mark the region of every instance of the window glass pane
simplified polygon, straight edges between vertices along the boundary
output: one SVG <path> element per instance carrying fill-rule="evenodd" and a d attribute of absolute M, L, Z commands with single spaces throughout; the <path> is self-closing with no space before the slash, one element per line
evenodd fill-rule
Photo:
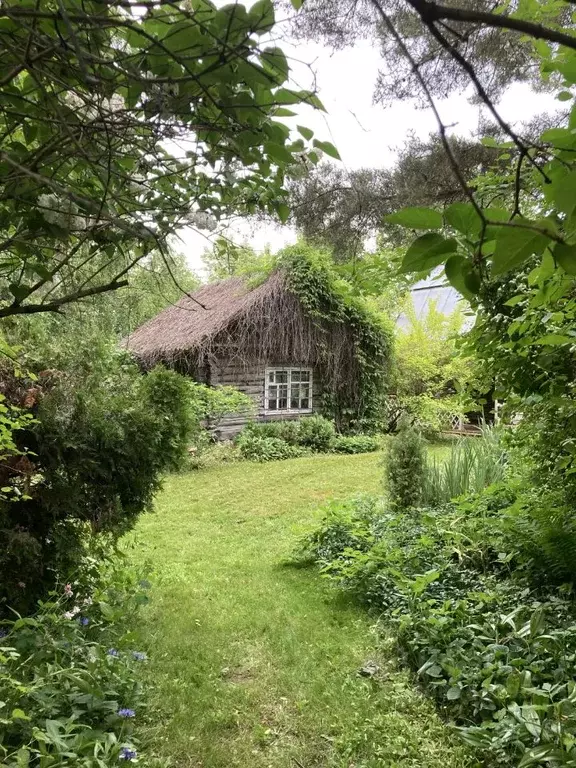
<path fill-rule="evenodd" d="M 284 370 L 277 370 L 275 373 L 276 377 L 275 379 L 277 383 L 287 383 L 288 381 L 288 371 Z"/>
<path fill-rule="evenodd" d="M 301 406 L 299 406 L 299 401 L 298 397 L 292 396 L 290 402 L 290 408 L 293 409 L 297 409 Z"/>
<path fill-rule="evenodd" d="M 295 383 L 300 382 L 301 378 L 300 380 L 301 371 L 297 370 L 293 370 L 291 373 L 291 381 Z"/>
<path fill-rule="evenodd" d="M 308 409 L 309 407 L 309 400 L 306 398 L 305 398 L 300 401 L 300 408 L 303 409 Z"/>
<path fill-rule="evenodd" d="M 268 409 L 271 410 L 277 410 L 277 400 L 275 399 L 269 399 L 268 404 Z"/>
<path fill-rule="evenodd" d="M 286 410 L 288 406 L 288 402 L 287 398 L 279 398 L 278 403 L 278 410 Z"/>
<path fill-rule="evenodd" d="M 275 378 L 275 372 L 273 371 L 269 371 L 268 376 L 268 381 L 270 382 L 274 382 Z"/>
<path fill-rule="evenodd" d="M 301 399 L 303 397 L 308 398 L 309 396 L 309 385 L 301 385 L 300 388 L 300 395 Z"/>
<path fill-rule="evenodd" d="M 303 370 L 299 372 L 300 376 L 299 380 L 303 382 L 309 382 L 310 380 L 310 371 L 308 370 Z"/>

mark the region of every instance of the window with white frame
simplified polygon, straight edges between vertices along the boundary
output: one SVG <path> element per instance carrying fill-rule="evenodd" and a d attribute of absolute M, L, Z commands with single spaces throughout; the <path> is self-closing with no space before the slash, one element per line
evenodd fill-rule
<path fill-rule="evenodd" d="M 301 368 L 284 367 L 280 368 L 266 368 L 265 397 L 265 412 L 283 412 L 310 411 L 312 407 L 312 370 L 308 368 Z"/>

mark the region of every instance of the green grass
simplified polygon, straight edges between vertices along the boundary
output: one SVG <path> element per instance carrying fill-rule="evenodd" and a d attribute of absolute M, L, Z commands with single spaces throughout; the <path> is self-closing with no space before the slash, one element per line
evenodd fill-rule
<path fill-rule="evenodd" d="M 461 768 L 466 762 L 462 749 L 454 744 L 448 728 L 438 720 L 433 707 L 395 666 L 393 655 L 371 629 L 371 620 L 360 610 L 341 601 L 317 573 L 284 565 L 299 535 L 317 519 L 317 506 L 327 498 L 379 490 L 378 454 L 351 456 L 316 456 L 262 465 L 241 463 L 170 478 L 157 502 L 157 513 L 143 517 L 138 525 L 134 558 L 151 560 L 156 571 L 151 606 L 146 609 L 143 630 L 151 659 L 146 672 L 152 707 L 140 729 L 163 765 L 205 768 L 311 768 L 318 765 L 327 768 L 417 768 Z M 357 671 L 368 660 L 376 660 L 381 669 L 377 680 L 361 677 Z"/>

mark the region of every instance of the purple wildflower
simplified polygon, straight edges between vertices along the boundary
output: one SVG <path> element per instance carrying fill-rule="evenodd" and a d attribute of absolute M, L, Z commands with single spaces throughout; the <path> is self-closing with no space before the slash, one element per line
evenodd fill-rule
<path fill-rule="evenodd" d="M 1 639 L 5 638 L 8 634 L 9 633 L 5 630 L 0 628 L 0 639 Z"/>
<path fill-rule="evenodd" d="M 85 617 L 79 617 L 79 623 L 83 626 L 87 626 L 89 623 L 89 618 Z"/>
<path fill-rule="evenodd" d="M 118 650 L 113 648 L 111 648 L 107 650 L 107 655 L 114 657 L 118 657 L 120 654 Z"/>
<path fill-rule="evenodd" d="M 120 717 L 127 718 L 134 718 L 136 713 L 133 709 L 127 708 L 120 708 L 117 713 Z"/>
<path fill-rule="evenodd" d="M 147 654 L 143 652 L 135 651 L 133 651 L 132 654 L 133 658 L 138 661 L 146 661 L 147 659 Z"/>
<path fill-rule="evenodd" d="M 122 747 L 120 751 L 119 759 L 124 760 L 131 760 L 137 758 L 137 753 L 134 749 L 127 747 Z"/>

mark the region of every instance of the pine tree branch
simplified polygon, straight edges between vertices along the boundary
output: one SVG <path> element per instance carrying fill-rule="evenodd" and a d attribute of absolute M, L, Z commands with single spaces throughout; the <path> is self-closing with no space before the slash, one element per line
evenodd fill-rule
<path fill-rule="evenodd" d="M 491 27 L 506 29 L 525 34 L 531 37 L 557 43 L 576 50 L 576 36 L 565 33 L 540 24 L 509 16 L 465 8 L 451 7 L 436 4 L 430 0 L 405 0 L 409 5 L 416 11 L 425 23 L 432 23 L 436 21 L 449 20 L 460 22 L 475 23 L 481 24 Z"/>

